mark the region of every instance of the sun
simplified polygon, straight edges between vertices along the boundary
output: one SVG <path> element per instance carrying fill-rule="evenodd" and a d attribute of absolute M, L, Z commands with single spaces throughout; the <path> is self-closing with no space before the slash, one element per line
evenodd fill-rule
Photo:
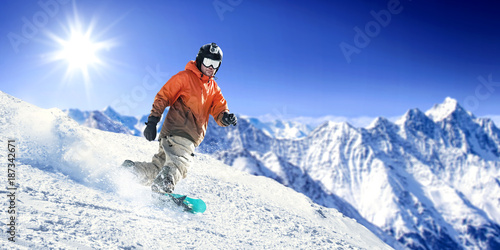
<path fill-rule="evenodd" d="M 97 53 L 99 50 L 99 44 L 93 42 L 88 35 L 84 35 L 79 33 L 75 33 L 66 41 L 61 41 L 62 48 L 59 53 L 60 53 L 60 58 L 64 59 L 68 64 L 70 70 L 78 69 L 82 71 L 86 70 L 88 66 L 91 66 L 100 62 Z"/>
<path fill-rule="evenodd" d="M 106 32 L 111 27 L 103 27 L 104 29 L 99 32 L 96 32 L 97 21 L 93 19 L 88 23 L 83 22 L 75 9 L 71 19 L 65 24 L 61 24 L 61 30 L 60 34 L 48 33 L 49 36 L 55 49 L 50 54 L 47 58 L 47 62 L 57 64 L 51 74 L 57 72 L 61 69 L 66 68 L 63 78 L 63 83 L 71 83 L 76 84 L 81 79 L 87 88 L 96 80 L 92 77 L 102 76 L 104 72 L 108 71 L 109 66 L 109 58 L 105 57 L 115 45 L 114 39 L 104 39 Z"/>
<path fill-rule="evenodd" d="M 76 27 L 70 27 L 68 34 L 66 38 L 57 37 L 56 39 L 59 49 L 53 58 L 54 61 L 59 61 L 66 64 L 67 68 L 66 77 L 71 76 L 78 72 L 79 72 L 86 78 L 90 77 L 89 69 L 99 70 L 99 68 L 106 65 L 99 55 L 102 50 L 108 50 L 113 45 L 108 41 L 97 41 L 93 36 L 93 29 L 91 27 L 84 31 Z"/>

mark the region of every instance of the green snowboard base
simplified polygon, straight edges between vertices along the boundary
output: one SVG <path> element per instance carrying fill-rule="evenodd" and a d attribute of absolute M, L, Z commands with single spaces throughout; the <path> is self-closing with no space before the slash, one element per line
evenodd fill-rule
<path fill-rule="evenodd" d="M 185 211 L 196 214 L 197 213 L 201 213 L 205 212 L 206 208 L 206 205 L 204 201 L 200 199 L 197 199 L 178 194 L 167 193 L 163 195 L 170 197 L 178 206 L 183 207 Z"/>

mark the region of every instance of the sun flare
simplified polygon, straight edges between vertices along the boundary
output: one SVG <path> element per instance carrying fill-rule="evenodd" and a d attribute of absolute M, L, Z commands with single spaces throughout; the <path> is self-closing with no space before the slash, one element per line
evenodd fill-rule
<path fill-rule="evenodd" d="M 99 58 L 97 57 L 96 53 L 99 49 L 98 45 L 92 42 L 89 37 L 81 34 L 76 33 L 71 35 L 70 39 L 66 41 L 63 41 L 61 45 L 64 46 L 60 52 L 60 57 L 65 60 L 66 60 L 70 69 L 77 69 L 84 70 L 89 66 L 99 62 Z"/>
<path fill-rule="evenodd" d="M 93 18 L 87 25 L 82 22 L 76 10 L 72 20 L 68 20 L 67 25 L 61 24 L 62 32 L 59 34 L 49 32 L 49 36 L 54 43 L 55 50 L 51 52 L 47 62 L 54 62 L 58 64 L 51 73 L 55 73 L 60 69 L 66 69 L 62 79 L 64 83 L 72 83 L 79 82 L 80 78 L 88 88 L 96 80 L 92 77 L 102 77 L 103 73 L 109 69 L 109 51 L 114 45 L 114 39 L 103 39 L 109 27 L 105 27 L 100 31 L 96 33 L 96 22 Z"/>

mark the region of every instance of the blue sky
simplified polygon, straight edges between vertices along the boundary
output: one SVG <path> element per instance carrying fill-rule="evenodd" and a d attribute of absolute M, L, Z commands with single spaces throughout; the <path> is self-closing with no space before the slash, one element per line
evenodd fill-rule
<path fill-rule="evenodd" d="M 84 110 L 102 109 L 110 105 L 123 114 L 140 115 L 149 113 L 155 94 L 170 77 L 183 69 L 189 60 L 193 60 L 200 46 L 210 42 L 217 42 L 225 53 L 217 81 L 233 113 L 251 116 L 273 115 L 278 118 L 299 116 L 318 117 L 330 115 L 348 117 L 377 116 L 392 117 L 401 115 L 411 108 L 426 110 L 450 97 L 457 99 L 462 105 L 479 116 L 499 114 L 500 100 L 500 32 L 500 18 L 496 17 L 497 6 L 487 1 L 472 2 L 391 0 L 387 1 L 262 1 L 258 0 L 172 1 L 69 1 L 65 0 L 17 1 L 2 1 L 0 20 L 0 71 L 2 91 L 44 108 L 78 108 Z M 88 34 L 89 40 L 101 46 L 95 52 L 94 63 L 87 64 L 87 74 L 77 67 L 68 68 L 68 60 L 57 56 L 71 36 L 79 32 Z"/>

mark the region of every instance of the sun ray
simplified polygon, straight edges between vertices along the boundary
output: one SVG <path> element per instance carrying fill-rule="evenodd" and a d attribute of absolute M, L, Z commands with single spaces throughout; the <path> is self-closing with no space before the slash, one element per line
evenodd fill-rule
<path fill-rule="evenodd" d="M 45 63 L 56 63 L 55 68 L 48 73 L 55 74 L 62 69 L 66 68 L 62 76 L 62 84 L 76 84 L 81 81 L 85 88 L 85 92 L 89 92 L 93 82 L 109 69 L 110 65 L 109 59 L 105 57 L 106 52 L 116 45 L 115 39 L 105 39 L 106 35 L 114 25 L 122 19 L 123 17 L 109 25 L 105 26 L 104 29 L 98 29 L 98 23 L 95 16 L 86 24 L 82 19 L 74 3 L 73 11 L 67 18 L 67 22 L 61 24 L 60 34 L 50 32 L 46 32 L 51 44 L 55 49 L 45 57 Z"/>

